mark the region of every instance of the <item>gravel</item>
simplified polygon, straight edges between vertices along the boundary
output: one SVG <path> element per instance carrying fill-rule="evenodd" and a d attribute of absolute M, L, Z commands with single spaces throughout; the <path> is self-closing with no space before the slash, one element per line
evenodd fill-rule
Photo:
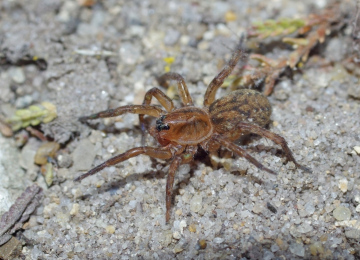
<path fill-rule="evenodd" d="M 93 7 L 80 7 L 79 3 L 90 1 L 68 1 L 37 0 L 25 3 L 19 0 L 0 2 L 2 13 L 0 50 L 5 50 L 11 61 L 26 55 L 41 57 L 47 61 L 47 70 L 39 70 L 36 65 L 18 66 L 2 66 L 0 73 L 0 113 L 7 115 L 9 111 L 32 104 L 48 101 L 56 105 L 58 113 L 57 119 L 40 127 L 48 137 L 60 143 L 61 147 L 56 158 L 59 162 L 54 177 L 54 184 L 48 189 L 38 167 L 30 163 L 39 143 L 33 136 L 21 150 L 16 148 L 15 142 L 0 136 L 0 198 L 9 197 L 0 206 L 0 213 L 11 205 L 17 196 L 7 194 L 20 194 L 34 179 L 44 189 L 45 197 L 42 204 L 24 227 L 23 235 L 27 239 L 21 251 L 25 259 L 238 259 L 287 259 L 332 258 L 355 259 L 359 257 L 360 156 L 358 152 L 360 145 L 360 104 L 357 93 L 358 78 L 345 70 L 339 62 L 351 50 L 350 29 L 334 37 L 323 50 L 317 50 L 338 65 L 323 67 L 305 67 L 290 78 L 282 77 L 269 100 L 273 107 L 272 122 L 268 128 L 286 139 L 298 162 L 312 169 L 314 173 L 306 173 L 285 161 L 273 143 L 262 138 L 255 138 L 244 147 L 267 167 L 277 172 L 276 177 L 260 170 L 242 158 L 225 158 L 219 161 L 219 168 L 214 168 L 206 159 L 196 160 L 193 164 L 181 166 L 176 175 L 170 223 L 165 224 L 165 191 L 168 162 L 139 156 L 104 170 L 75 184 L 73 177 L 120 153 L 142 144 L 138 116 L 129 115 L 80 124 L 78 117 L 118 106 L 141 103 L 146 91 L 158 85 L 156 77 L 164 73 L 167 66 L 184 76 L 195 104 L 202 105 L 206 86 L 221 68 L 242 33 L 254 21 L 283 17 L 300 17 L 313 12 L 315 8 L 323 8 L 327 1 L 322 1 L 315 5 L 310 1 L 203 1 L 198 3 L 177 1 L 97 1 Z M 176 60 L 170 65 L 163 60 L 173 56 Z M 156 145 L 148 135 L 146 141 L 148 145 Z M 279 53 L 287 53 L 288 50 L 274 51 L 272 58 Z M 355 4 L 350 1 L 343 1 L 348 8 Z M 222 88 L 217 95 L 225 95 L 227 90 Z M 169 94 L 174 94 L 170 88 L 164 91 Z"/>

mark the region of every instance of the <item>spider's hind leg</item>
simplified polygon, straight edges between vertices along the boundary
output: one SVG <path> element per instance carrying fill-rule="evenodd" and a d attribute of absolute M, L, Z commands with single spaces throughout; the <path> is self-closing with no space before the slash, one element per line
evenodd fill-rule
<path fill-rule="evenodd" d="M 273 141 L 275 143 L 279 145 L 280 145 L 286 156 L 288 160 L 293 162 L 296 166 L 296 167 L 301 169 L 305 171 L 306 172 L 310 172 L 311 174 L 312 170 L 310 168 L 300 165 L 295 159 L 290 149 L 287 144 L 286 140 L 282 137 L 272 132 L 257 125 L 244 122 L 238 124 L 238 126 L 241 131 L 253 133 L 269 139 Z"/>
<path fill-rule="evenodd" d="M 213 138 L 213 140 L 219 143 L 224 147 L 228 149 L 233 152 L 239 156 L 244 158 L 261 170 L 267 171 L 267 172 L 272 174 L 276 174 L 275 172 L 270 169 L 266 167 L 249 154 L 242 148 L 230 141 L 224 138 L 217 134 Z"/>

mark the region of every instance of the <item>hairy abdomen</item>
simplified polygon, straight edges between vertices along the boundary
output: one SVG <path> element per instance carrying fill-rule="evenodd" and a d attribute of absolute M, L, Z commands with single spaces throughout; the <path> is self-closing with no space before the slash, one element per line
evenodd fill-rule
<path fill-rule="evenodd" d="M 263 127 L 270 122 L 271 108 L 269 101 L 264 95 L 257 91 L 248 89 L 242 89 L 230 93 L 227 95 L 217 100 L 209 106 L 209 111 L 212 123 L 216 132 L 226 135 L 228 138 L 235 139 L 239 137 L 242 133 L 235 127 L 241 122 L 246 122 L 259 125 L 259 126 Z"/>

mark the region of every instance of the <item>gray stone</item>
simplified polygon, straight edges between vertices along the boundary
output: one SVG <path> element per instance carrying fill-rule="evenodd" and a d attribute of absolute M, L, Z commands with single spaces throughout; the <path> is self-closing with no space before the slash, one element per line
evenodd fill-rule
<path fill-rule="evenodd" d="M 73 160 L 74 164 L 72 169 L 75 171 L 83 171 L 90 170 L 91 168 L 96 154 L 94 145 L 87 139 L 85 139 L 80 141 L 73 153 Z"/>

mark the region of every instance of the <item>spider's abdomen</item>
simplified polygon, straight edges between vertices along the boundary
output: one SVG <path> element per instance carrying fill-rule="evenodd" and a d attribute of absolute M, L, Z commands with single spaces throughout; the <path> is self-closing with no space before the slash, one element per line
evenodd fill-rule
<path fill-rule="evenodd" d="M 210 115 L 215 131 L 219 133 L 231 136 L 231 131 L 235 134 L 238 133 L 237 126 L 240 122 L 246 122 L 258 125 L 262 127 L 269 123 L 271 112 L 271 106 L 268 100 L 264 95 L 257 91 L 248 89 L 242 89 L 240 90 L 234 91 L 212 103 L 209 108 Z"/>
<path fill-rule="evenodd" d="M 159 136 L 162 140 L 166 140 L 174 142 L 183 145 L 192 145 L 197 144 L 205 140 L 211 136 L 213 128 L 208 113 L 204 110 L 199 108 L 193 107 L 184 107 L 175 110 L 157 120 L 157 124 L 156 128 Z"/>

